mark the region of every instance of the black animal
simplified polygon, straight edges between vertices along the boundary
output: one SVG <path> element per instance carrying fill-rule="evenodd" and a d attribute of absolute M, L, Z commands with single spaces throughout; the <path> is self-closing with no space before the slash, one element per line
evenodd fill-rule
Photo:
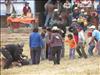
<path fill-rule="evenodd" d="M 28 61 L 23 58 L 23 57 L 27 57 L 26 56 L 22 54 L 23 50 L 23 46 L 22 46 L 18 44 L 8 44 L 7 46 L 6 44 L 4 48 L 3 46 L 0 50 L 0 51 L 6 59 L 5 63 L 3 68 L 6 69 L 7 69 L 11 66 L 12 62 L 16 62 L 15 61 L 19 63 L 21 63 L 21 65 L 28 65 L 30 63 Z"/>

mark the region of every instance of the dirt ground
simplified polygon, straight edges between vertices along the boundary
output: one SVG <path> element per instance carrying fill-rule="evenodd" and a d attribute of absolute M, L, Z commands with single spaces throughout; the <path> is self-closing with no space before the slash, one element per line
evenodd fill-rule
<path fill-rule="evenodd" d="M 19 67 L 13 67 L 9 69 L 3 70 L 2 68 L 1 71 L 1 75 L 100 75 L 100 56 L 97 56 L 96 53 L 93 57 L 89 57 L 86 59 L 83 58 L 79 59 L 77 53 L 76 54 L 76 58 L 73 60 L 69 60 L 68 55 L 68 51 L 69 51 L 67 46 L 64 47 L 66 47 L 65 50 L 65 57 L 61 59 L 61 64 L 59 65 L 53 65 L 53 62 L 51 61 L 46 60 L 40 61 L 42 62 L 38 65 L 30 65 Z M 23 32 L 19 33 L 9 33 L 7 29 L 1 29 L 1 41 L 0 39 L 1 46 L 2 46 L 9 43 L 14 43 L 16 44 L 23 40 L 25 43 L 24 50 L 23 54 L 27 55 L 30 58 L 29 44 L 28 43 L 29 41 L 27 40 L 29 40 L 30 29 L 24 29 L 20 30 Z M 29 31 L 29 32 L 25 32 L 28 31 Z M 86 51 L 87 53 L 87 50 Z"/>

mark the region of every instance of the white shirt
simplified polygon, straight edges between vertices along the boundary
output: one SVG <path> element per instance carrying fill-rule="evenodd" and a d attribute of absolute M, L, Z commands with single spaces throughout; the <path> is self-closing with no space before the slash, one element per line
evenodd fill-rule
<path fill-rule="evenodd" d="M 64 2 L 63 7 L 69 9 L 71 4 L 69 3 L 65 3 Z"/>
<path fill-rule="evenodd" d="M 93 2 L 84 0 L 83 2 L 82 0 L 82 4 L 85 6 L 83 7 L 92 7 L 92 3 Z"/>
<path fill-rule="evenodd" d="M 85 40 L 84 31 L 82 30 L 78 33 L 79 43 L 83 43 Z"/>

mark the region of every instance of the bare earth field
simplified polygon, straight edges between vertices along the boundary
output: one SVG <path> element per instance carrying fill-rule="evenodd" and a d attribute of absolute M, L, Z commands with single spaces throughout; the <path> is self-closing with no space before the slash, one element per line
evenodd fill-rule
<path fill-rule="evenodd" d="M 68 56 L 68 52 L 69 50 L 67 46 L 65 46 L 65 57 L 61 59 L 61 64 L 59 65 L 53 65 L 53 62 L 51 61 L 46 60 L 42 61 L 41 62 L 39 65 L 30 65 L 19 67 L 13 67 L 9 69 L 3 70 L 2 68 L 1 71 L 1 75 L 100 75 L 100 56 L 97 56 L 96 53 L 93 57 L 89 57 L 86 59 L 83 58 L 79 59 L 76 52 L 76 58 L 73 60 L 69 60 Z M 16 32 L 18 33 L 11 33 L 7 32 L 7 29 L 1 29 L 1 41 L 0 39 L 1 46 L 2 46 L 9 43 L 13 43 L 17 44 L 18 43 L 22 40 L 25 41 L 24 52 L 22 53 L 26 55 L 30 58 L 28 41 L 30 32 L 30 29 L 24 29 L 26 28 L 20 30 L 22 31 L 20 33 Z M 86 51 L 87 53 L 87 50 Z"/>

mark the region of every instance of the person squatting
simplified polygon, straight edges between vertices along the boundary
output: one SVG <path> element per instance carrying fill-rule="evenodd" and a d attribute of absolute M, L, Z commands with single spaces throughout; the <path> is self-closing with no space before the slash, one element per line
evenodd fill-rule
<path fill-rule="evenodd" d="M 5 60 L 4 64 L 3 69 L 7 69 L 10 68 L 12 63 L 15 62 L 21 63 L 16 66 L 27 65 L 30 63 L 25 59 L 24 58 L 24 57 L 28 57 L 22 54 L 23 50 L 24 43 L 19 43 L 21 44 L 8 44 L 1 48 L 0 51 L 2 53 L 6 60 Z"/>

